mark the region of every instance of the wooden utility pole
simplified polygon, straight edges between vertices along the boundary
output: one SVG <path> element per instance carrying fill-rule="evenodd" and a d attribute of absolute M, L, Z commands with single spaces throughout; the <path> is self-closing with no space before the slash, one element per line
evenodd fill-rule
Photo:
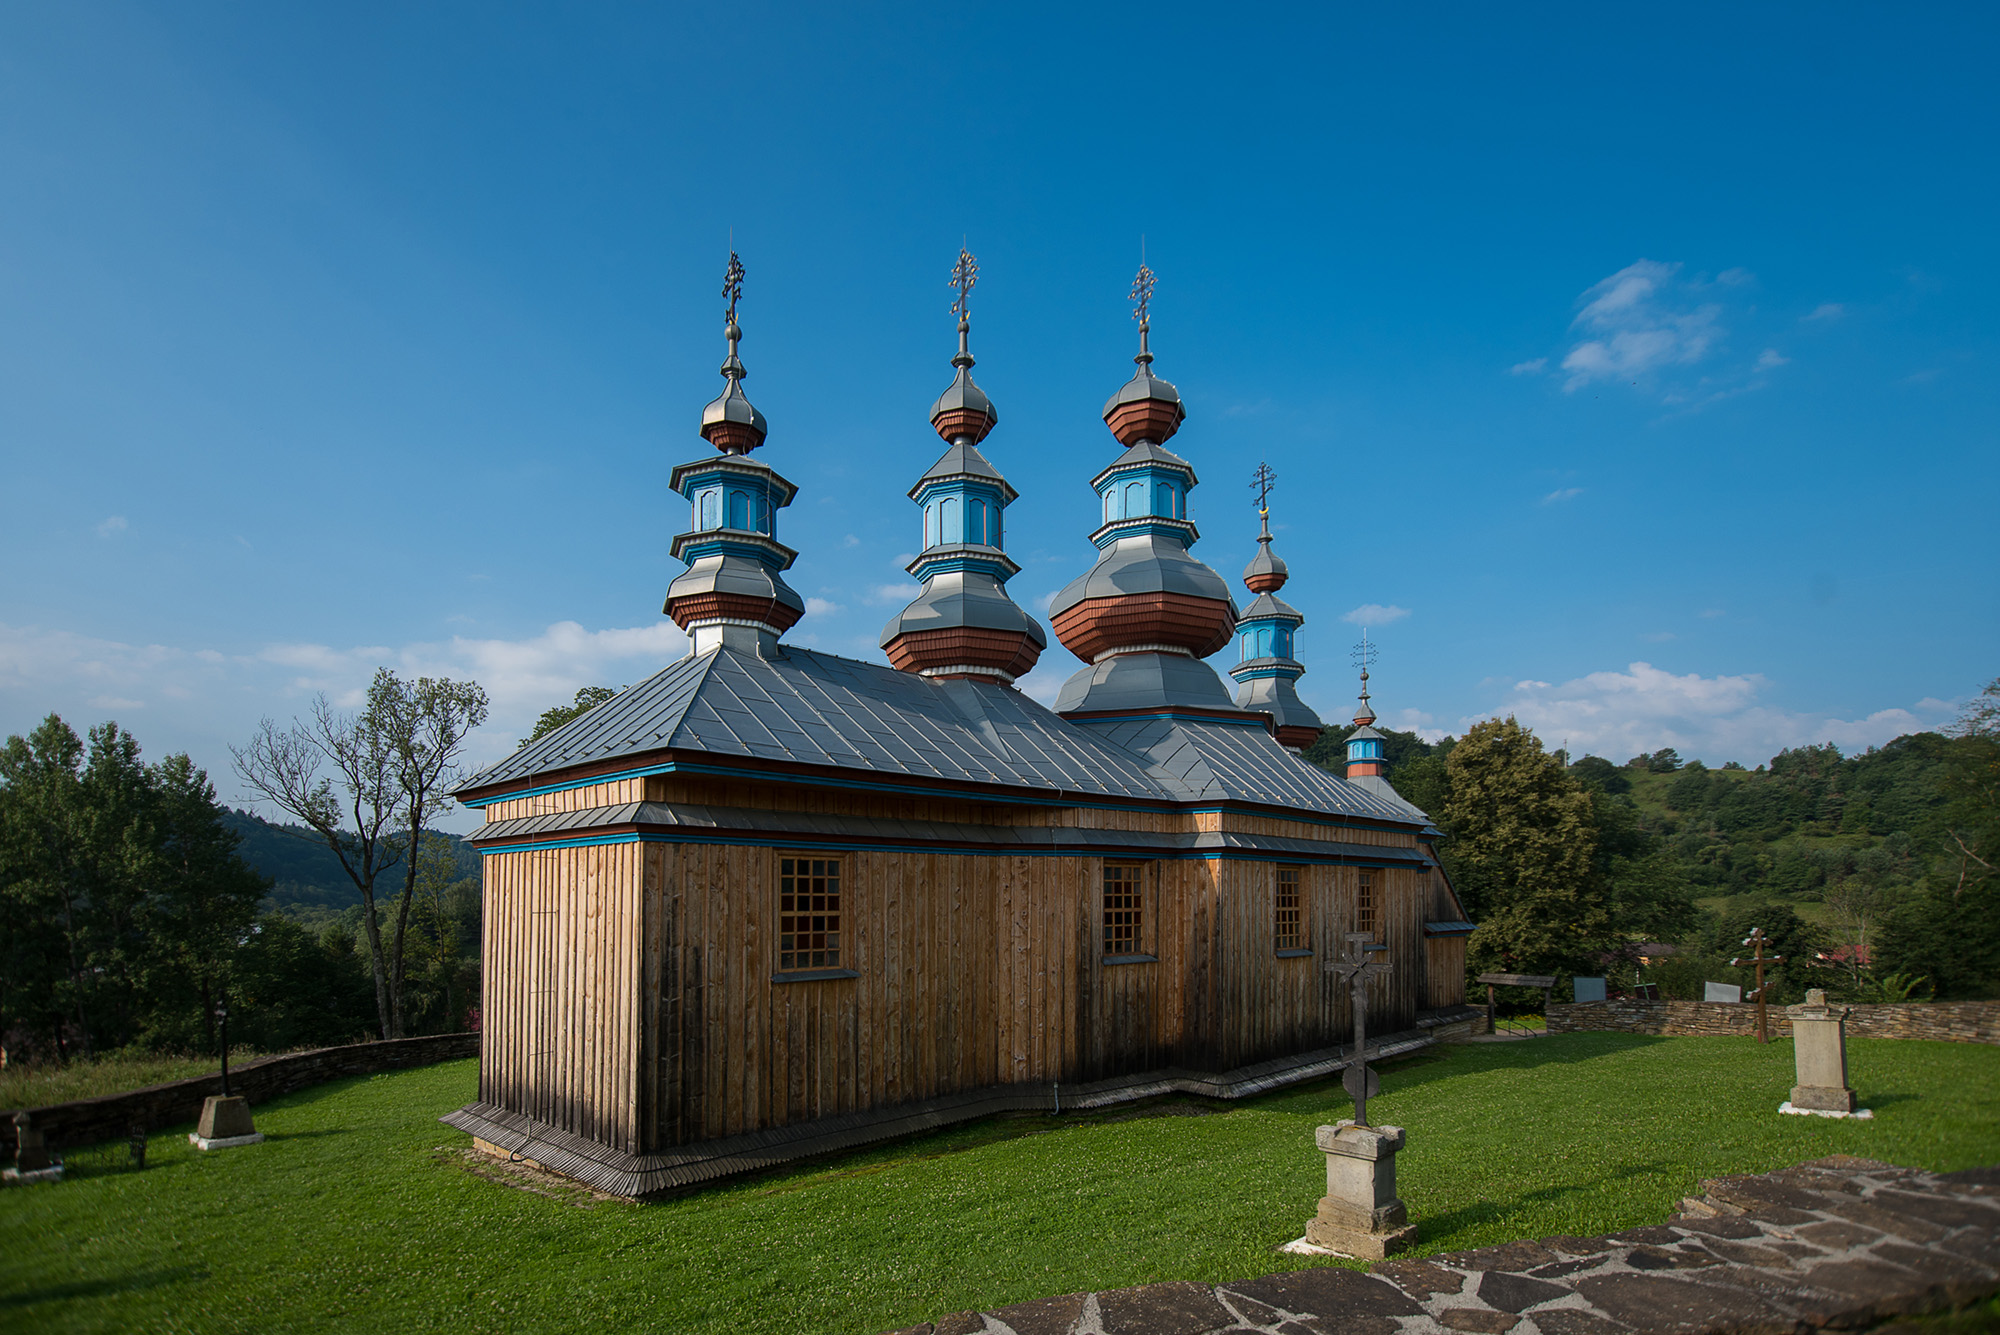
<path fill-rule="evenodd" d="M 1783 957 L 1763 954 L 1765 947 L 1769 942 L 1762 932 L 1761 927 L 1757 927 L 1744 939 L 1742 944 L 1753 948 L 1753 955 L 1747 959 L 1739 957 L 1730 962 L 1732 967 L 1755 967 L 1755 988 L 1753 993 L 1757 1007 L 1757 1035 L 1760 1043 L 1769 1043 L 1769 1035 L 1766 999 L 1765 965 L 1783 962 Z"/>

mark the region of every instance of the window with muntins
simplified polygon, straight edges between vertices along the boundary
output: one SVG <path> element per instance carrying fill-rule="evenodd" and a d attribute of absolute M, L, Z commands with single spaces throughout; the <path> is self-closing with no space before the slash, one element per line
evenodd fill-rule
<path fill-rule="evenodd" d="M 841 860 L 784 858 L 780 860 L 779 971 L 840 968 L 841 890 Z"/>
<path fill-rule="evenodd" d="M 1142 882 L 1143 864 L 1106 862 L 1103 874 L 1103 904 L 1104 954 L 1109 957 L 1144 953 L 1142 945 L 1143 910 L 1142 905 Z"/>
<path fill-rule="evenodd" d="M 1300 868 L 1282 867 L 1277 870 L 1274 924 L 1275 949 L 1281 951 L 1304 949 L 1304 932 Z"/>
<path fill-rule="evenodd" d="M 1375 875 L 1372 871 L 1359 871 L 1356 901 L 1355 928 L 1357 932 L 1375 933 L 1377 929 L 1377 909 Z"/>

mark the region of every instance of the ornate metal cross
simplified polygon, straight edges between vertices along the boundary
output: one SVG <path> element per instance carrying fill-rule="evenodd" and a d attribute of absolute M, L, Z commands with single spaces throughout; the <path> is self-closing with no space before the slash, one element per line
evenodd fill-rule
<path fill-rule="evenodd" d="M 1325 970 L 1349 983 L 1354 1024 L 1354 1040 L 1351 1060 L 1343 1077 L 1343 1085 L 1355 1102 L 1355 1123 L 1367 1127 L 1366 1100 L 1379 1092 L 1379 1080 L 1367 1066 L 1366 1031 L 1366 985 L 1370 977 L 1389 972 L 1393 966 L 1387 962 L 1367 960 L 1373 933 L 1355 932 L 1344 934 L 1347 947 L 1343 955 L 1326 965 Z"/>
<path fill-rule="evenodd" d="M 728 300 L 727 323 L 736 324 L 736 308 L 742 292 L 742 282 L 746 272 L 737 253 L 732 250 L 729 258 L 722 295 Z"/>
<path fill-rule="evenodd" d="M 1267 462 L 1260 462 L 1250 483 L 1251 489 L 1257 493 L 1259 518 L 1264 520 L 1268 532 L 1268 498 L 1277 478 L 1277 474 L 1269 466 Z"/>
<path fill-rule="evenodd" d="M 1138 271 L 1129 297 L 1134 304 L 1133 318 L 1139 321 L 1143 328 L 1148 324 L 1150 301 L 1155 283 L 1155 275 L 1143 261 Z"/>
<path fill-rule="evenodd" d="M 964 320 L 968 317 L 968 294 L 976 284 L 978 268 L 975 257 L 963 246 L 952 273 L 950 285 L 958 290 L 958 295 L 951 308 L 953 314 Z"/>
<path fill-rule="evenodd" d="M 1753 955 L 1747 960 L 1741 957 L 1731 960 L 1731 967 L 1745 967 L 1754 966 L 1756 983 L 1753 993 L 1757 1004 L 1757 1026 L 1759 1042 L 1769 1043 L 1769 1036 L 1766 1001 L 1765 965 L 1783 962 L 1783 957 L 1764 954 L 1764 947 L 1771 942 L 1764 935 L 1760 927 L 1755 927 L 1742 944 L 1753 948 Z"/>
<path fill-rule="evenodd" d="M 1351 652 L 1351 659 L 1365 676 L 1376 661 L 1378 652 L 1377 647 L 1369 642 L 1366 629 L 1364 628 L 1362 641 Z"/>

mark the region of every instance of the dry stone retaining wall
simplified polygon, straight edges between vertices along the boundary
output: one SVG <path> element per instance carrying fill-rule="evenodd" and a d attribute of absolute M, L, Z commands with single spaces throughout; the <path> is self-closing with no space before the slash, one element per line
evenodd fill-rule
<path fill-rule="evenodd" d="M 261 1058 L 231 1068 L 231 1093 L 246 1097 L 252 1105 L 306 1087 L 349 1076 L 424 1065 L 479 1055 L 479 1033 L 460 1033 L 347 1045 Z M 35 1127 L 44 1133 L 51 1148 L 73 1148 L 128 1136 L 136 1124 L 152 1129 L 195 1121 L 207 1096 L 222 1093 L 220 1073 L 147 1087 L 131 1092 L 29 1109 Z M 7 1161 L 12 1162 L 14 1110 L 0 1111 L 0 1137 L 5 1139 Z"/>
<path fill-rule="evenodd" d="M 1754 1004 L 1712 1002 L 1631 1000 L 1557 1004 L 1547 1007 L 1548 1033 L 1602 1031 L 1678 1036 L 1755 1035 L 1757 1010 Z M 2000 1001 L 1855 1005 L 1848 1008 L 1846 1032 L 1849 1037 L 1924 1039 L 2000 1044 Z M 1772 1034 L 1780 1036 L 1790 1035 L 1790 1022 L 1782 1006 L 1767 1008 Z"/>

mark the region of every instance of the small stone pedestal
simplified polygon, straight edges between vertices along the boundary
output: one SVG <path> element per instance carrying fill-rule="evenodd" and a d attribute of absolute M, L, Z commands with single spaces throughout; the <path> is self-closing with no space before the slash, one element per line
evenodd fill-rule
<path fill-rule="evenodd" d="M 205 1100 L 197 1131 L 189 1135 L 190 1142 L 204 1151 L 260 1143 L 265 1137 L 255 1130 L 246 1099 L 240 1096 L 209 1096 Z"/>
<path fill-rule="evenodd" d="M 33 1126 L 30 1114 L 22 1110 L 13 1119 L 16 1147 L 15 1164 L 0 1171 L 0 1179 L 13 1183 L 28 1183 L 44 1181 L 59 1181 L 63 1174 L 63 1165 L 52 1158 L 47 1149 L 43 1132 Z"/>
<path fill-rule="evenodd" d="M 1306 1224 L 1305 1242 L 1355 1258 L 1382 1259 L 1415 1243 L 1417 1232 L 1396 1192 L 1395 1157 L 1406 1141 L 1402 1127 L 1363 1127 L 1349 1119 L 1332 1126 L 1320 1126 L 1316 1133 L 1316 1144 L 1327 1156 L 1328 1194 L 1320 1200 L 1315 1217 Z"/>
<path fill-rule="evenodd" d="M 1857 1109 L 1855 1093 L 1847 1082 L 1844 1041 L 1844 1024 L 1848 1011 L 1827 1006 L 1823 989 L 1809 989 L 1805 1003 L 1787 1007 L 1793 1034 L 1798 1083 L 1779 1111 L 1789 1114 L 1870 1118 L 1872 1111 Z"/>

